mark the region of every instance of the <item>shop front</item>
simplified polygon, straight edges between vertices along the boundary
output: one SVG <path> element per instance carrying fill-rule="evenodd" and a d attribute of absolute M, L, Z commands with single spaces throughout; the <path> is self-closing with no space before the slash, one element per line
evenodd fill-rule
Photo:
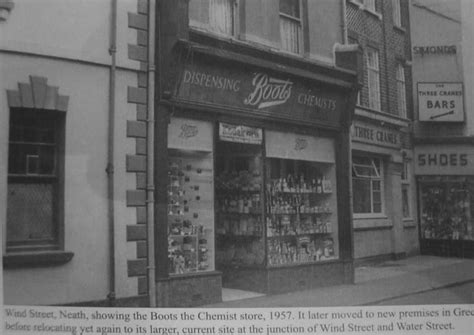
<path fill-rule="evenodd" d="M 415 194 L 415 185 L 412 171 L 412 151 L 407 148 L 406 133 L 401 129 L 407 126 L 401 121 L 385 116 L 384 122 L 358 116 L 356 111 L 356 118 L 352 125 L 352 181 L 355 260 L 361 263 L 406 257 L 408 255 L 418 253 L 418 234 L 416 229 Z"/>
<path fill-rule="evenodd" d="M 178 78 L 176 90 L 168 102 L 169 122 L 167 129 L 167 157 L 159 160 L 167 165 L 167 192 L 166 237 L 157 237 L 168 246 L 165 254 L 157 255 L 162 275 L 157 278 L 158 304 L 171 306 L 187 306 L 219 301 L 223 287 L 271 294 L 351 282 L 353 277 L 351 225 L 349 202 L 349 131 L 354 74 L 331 70 L 345 78 L 328 82 L 308 71 L 288 68 L 282 71 L 273 63 L 246 57 L 245 62 L 221 51 L 216 55 L 200 54 L 199 50 L 193 50 L 192 62 L 184 61 Z"/>
<path fill-rule="evenodd" d="M 415 149 L 416 162 L 415 170 L 418 186 L 420 229 L 420 243 L 421 253 L 442 256 L 468 258 L 474 258 L 474 148 L 470 142 L 462 144 L 428 144 L 418 145 Z"/>

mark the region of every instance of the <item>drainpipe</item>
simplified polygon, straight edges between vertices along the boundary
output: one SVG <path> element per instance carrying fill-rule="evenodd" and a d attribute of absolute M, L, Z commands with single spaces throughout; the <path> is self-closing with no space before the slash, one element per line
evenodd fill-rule
<path fill-rule="evenodd" d="M 113 307 L 115 304 L 115 242 L 114 201 L 114 134 L 115 112 L 115 93 L 116 57 L 117 23 L 117 0 L 111 0 L 111 18 L 110 45 L 109 52 L 111 56 L 111 62 L 109 76 L 109 99 L 108 146 L 107 165 L 106 169 L 107 177 L 108 207 L 109 241 L 109 292 L 107 296 L 109 306 Z"/>
<path fill-rule="evenodd" d="M 146 203 L 147 213 L 147 245 L 148 263 L 147 267 L 148 275 L 148 285 L 149 307 L 156 307 L 156 292 L 155 269 L 155 255 L 154 232 L 154 177 L 153 173 L 154 163 L 154 100 L 154 78 L 155 72 L 154 53 L 155 43 L 154 39 L 155 35 L 155 0 L 148 0 L 148 71 L 147 76 L 148 80 L 147 91 L 147 168 L 146 172 L 147 178 L 147 199 Z"/>
<path fill-rule="evenodd" d="M 348 37 L 347 18 L 347 9 L 346 0 L 341 0 L 342 22 L 342 32 L 343 44 L 348 44 Z"/>

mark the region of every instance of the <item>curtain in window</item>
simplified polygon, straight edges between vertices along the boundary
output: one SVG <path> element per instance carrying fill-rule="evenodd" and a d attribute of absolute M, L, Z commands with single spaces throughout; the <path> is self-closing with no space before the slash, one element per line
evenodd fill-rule
<path fill-rule="evenodd" d="M 209 13 L 209 18 L 210 26 L 212 30 L 218 33 L 229 35 L 233 35 L 233 6 L 234 0 L 210 0 Z"/>

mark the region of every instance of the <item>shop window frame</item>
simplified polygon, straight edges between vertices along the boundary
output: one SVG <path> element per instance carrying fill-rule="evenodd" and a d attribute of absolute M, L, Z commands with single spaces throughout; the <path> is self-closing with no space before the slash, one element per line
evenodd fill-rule
<path fill-rule="evenodd" d="M 385 218 L 385 177 L 384 162 L 382 158 L 373 156 L 353 155 L 351 168 L 352 172 L 352 176 L 353 192 L 352 196 L 355 197 L 354 190 L 354 179 L 363 180 L 369 180 L 370 184 L 370 212 L 355 212 L 353 207 L 353 215 L 355 219 L 370 218 Z M 380 212 L 374 211 L 374 203 L 373 198 L 374 194 L 374 182 L 380 182 L 379 190 L 375 190 L 380 192 Z M 353 162 L 359 158 L 370 159 L 370 165 L 355 163 Z M 374 172 L 374 175 L 370 175 L 358 173 L 358 168 L 363 168 Z"/>

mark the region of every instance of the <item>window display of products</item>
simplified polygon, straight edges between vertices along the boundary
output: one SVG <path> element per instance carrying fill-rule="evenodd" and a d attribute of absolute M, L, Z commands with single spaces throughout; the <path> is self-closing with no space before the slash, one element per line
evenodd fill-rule
<path fill-rule="evenodd" d="M 322 261 L 337 258 L 334 246 L 332 216 L 334 202 L 332 181 L 330 177 L 324 174 L 322 170 L 331 171 L 331 165 L 311 162 L 272 158 L 267 160 L 267 181 L 266 194 L 267 198 L 266 221 L 268 257 L 267 261 L 269 266 L 276 266 L 290 264 Z"/>
<path fill-rule="evenodd" d="M 238 265 L 242 266 L 262 265 L 265 259 L 264 236 L 264 229 L 262 217 L 262 181 L 261 147 L 257 145 L 220 141 L 217 146 L 216 172 L 216 212 L 217 222 L 216 226 L 217 240 L 216 261 L 218 266 Z"/>
<path fill-rule="evenodd" d="M 168 194 L 168 248 L 169 274 L 182 274 L 203 271 L 214 271 L 213 198 L 213 161 L 211 153 L 189 152 L 169 149 Z"/>
<path fill-rule="evenodd" d="M 474 178 L 454 177 L 425 177 L 420 180 L 421 228 L 421 234 L 423 239 L 462 240 L 474 240 Z"/>

